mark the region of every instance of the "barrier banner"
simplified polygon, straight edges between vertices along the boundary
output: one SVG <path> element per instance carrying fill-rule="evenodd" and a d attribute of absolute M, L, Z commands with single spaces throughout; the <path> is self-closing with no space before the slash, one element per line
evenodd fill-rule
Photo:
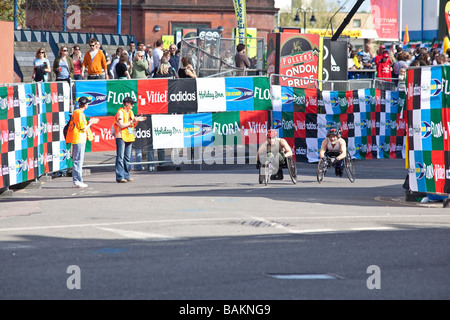
<path fill-rule="evenodd" d="M 322 142 L 326 137 L 327 131 L 332 127 L 338 128 L 347 144 L 348 150 L 353 157 L 359 159 L 388 158 L 403 158 L 405 130 L 405 121 L 401 116 L 401 111 L 404 104 L 398 92 L 384 91 L 376 89 L 363 89 L 351 91 L 321 91 L 313 89 L 289 88 L 278 88 L 274 85 L 271 90 L 279 95 L 278 100 L 283 103 L 278 104 L 279 111 L 273 111 L 273 127 L 278 130 L 279 134 L 287 140 L 292 138 L 297 161 L 317 162 L 319 158 L 319 150 Z"/>
<path fill-rule="evenodd" d="M 407 118 L 408 122 L 407 133 L 408 137 L 409 183 L 412 191 L 431 193 L 450 193 L 450 165 L 449 133 L 450 115 L 448 111 L 448 89 L 445 87 L 450 79 L 449 67 L 445 66 L 416 68 L 408 70 L 407 85 L 408 89 L 407 98 Z"/>
<path fill-rule="evenodd" d="M 133 108 L 134 114 L 182 114 L 212 112 L 235 111 L 270 110 L 273 108 L 268 77 L 237 77 L 235 78 L 211 78 L 189 79 L 140 79 L 136 80 L 76 81 L 75 86 L 75 93 L 76 99 L 86 96 L 93 101 L 85 112 L 87 117 L 114 116 L 122 105 L 123 97 L 131 96 L 137 103 Z"/>
<path fill-rule="evenodd" d="M 56 83 L 40 83 L 20 84 L 13 86 L 0 88 L 0 130 L 1 134 L 0 161 L 0 188 L 6 187 L 35 179 L 48 172 L 63 170 L 71 166 L 71 159 L 63 138 L 62 130 L 68 118 L 70 98 L 70 89 L 68 84 L 64 82 Z"/>

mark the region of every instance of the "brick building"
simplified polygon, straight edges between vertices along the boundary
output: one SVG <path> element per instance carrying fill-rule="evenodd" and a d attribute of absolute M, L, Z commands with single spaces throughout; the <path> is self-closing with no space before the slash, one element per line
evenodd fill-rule
<path fill-rule="evenodd" d="M 179 29 L 207 28 L 216 28 L 220 26 L 224 27 L 223 37 L 232 38 L 232 29 L 237 27 L 233 0 L 172 0 L 168 1 L 154 0 L 123 0 L 121 14 L 121 34 L 130 34 L 130 1 L 131 3 L 131 34 L 134 34 L 138 41 L 143 41 L 147 44 L 152 44 L 163 35 L 172 35 Z M 117 14 L 118 0 L 97 0 L 97 4 L 93 9 L 92 14 L 88 15 L 81 12 L 81 28 L 76 30 L 72 29 L 66 31 L 79 32 L 112 33 L 117 33 Z M 247 0 L 247 27 L 257 28 L 259 37 L 265 38 L 274 29 L 274 15 L 280 10 L 274 7 L 274 0 Z M 61 25 L 58 31 L 62 30 L 62 20 L 60 16 L 54 18 L 47 16 L 46 19 L 56 25 Z M 33 15 L 29 12 L 27 26 L 33 28 Z M 156 25 L 160 26 L 160 31 L 155 30 Z"/>

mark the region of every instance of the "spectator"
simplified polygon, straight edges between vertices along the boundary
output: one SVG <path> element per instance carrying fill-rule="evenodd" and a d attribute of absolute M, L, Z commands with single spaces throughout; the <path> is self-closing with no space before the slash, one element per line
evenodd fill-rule
<path fill-rule="evenodd" d="M 179 67 L 180 58 L 178 54 L 177 56 L 177 47 L 175 44 L 171 44 L 169 47 L 170 57 L 169 62 L 175 71 L 177 71 Z"/>
<path fill-rule="evenodd" d="M 49 60 L 47 58 L 46 52 L 44 48 L 39 48 L 37 51 L 35 56 L 36 58 L 33 62 L 33 66 L 34 66 L 32 78 L 35 82 L 39 82 L 41 81 L 48 82 L 48 75 L 51 71 Z"/>
<path fill-rule="evenodd" d="M 149 61 L 148 60 L 149 66 L 148 70 L 150 75 L 149 77 L 152 77 L 151 73 L 154 69 L 153 54 L 153 49 L 150 45 L 146 47 L 146 51 Z"/>
<path fill-rule="evenodd" d="M 377 77 L 385 81 L 392 81 L 392 71 L 391 64 L 389 59 L 389 55 L 386 51 L 383 55 L 382 59 L 378 62 L 377 67 Z"/>
<path fill-rule="evenodd" d="M 402 51 L 397 56 L 397 61 L 394 63 L 393 68 L 394 78 L 398 78 L 400 73 L 400 70 L 403 68 L 408 68 L 408 61 L 410 57 L 408 52 Z"/>
<path fill-rule="evenodd" d="M 75 45 L 72 49 L 72 54 L 69 56 L 73 59 L 72 60 L 74 67 L 74 75 L 73 79 L 76 80 L 82 80 L 84 75 L 81 74 L 82 66 L 82 54 L 79 46 L 77 45 Z"/>
<path fill-rule="evenodd" d="M 228 65 L 232 66 L 234 61 L 233 62 L 233 58 L 232 55 L 231 50 L 226 50 L 225 55 L 223 59 Z"/>
<path fill-rule="evenodd" d="M 432 65 L 431 57 L 430 56 L 428 52 L 423 52 L 420 56 L 418 60 L 421 66 L 427 66 Z"/>
<path fill-rule="evenodd" d="M 379 62 L 383 59 L 383 55 L 384 53 L 388 53 L 388 51 L 386 49 L 385 45 L 380 45 L 378 52 L 378 54 L 374 59 L 375 66 L 376 64 L 377 66 Z M 391 61 L 388 62 L 391 63 Z"/>
<path fill-rule="evenodd" d="M 70 79 L 72 79 L 74 75 L 74 67 L 72 59 L 68 56 L 68 49 L 66 46 L 62 46 L 59 50 L 59 56 L 54 60 L 53 67 L 53 72 L 55 73 L 56 77 L 56 81 L 66 81 L 70 84 Z"/>
<path fill-rule="evenodd" d="M 235 65 L 236 67 L 244 70 L 244 71 L 240 72 L 236 72 L 236 75 L 241 76 L 246 74 L 245 71 L 245 68 L 250 68 L 250 62 L 246 54 L 245 53 L 246 48 L 245 44 L 241 43 L 240 42 L 237 46 L 236 50 L 237 52 L 235 56 Z"/>
<path fill-rule="evenodd" d="M 90 126 L 99 122 L 99 118 L 92 118 L 87 122 L 84 112 L 87 108 L 91 100 L 84 96 L 78 99 L 79 108 L 74 111 L 69 126 L 65 142 L 68 144 L 70 143 L 72 148 L 73 168 L 72 178 L 74 188 L 86 188 L 88 185 L 83 182 L 82 175 L 82 165 L 83 167 L 86 140 L 93 141 L 93 135 Z"/>
<path fill-rule="evenodd" d="M 107 72 L 107 67 L 106 60 L 105 56 L 101 50 L 100 51 L 97 44 L 98 42 L 96 39 L 92 38 L 89 43 L 91 49 L 86 54 L 83 60 L 82 69 L 82 75 L 87 67 L 88 74 L 88 79 L 94 80 L 103 79 L 109 79 Z"/>
<path fill-rule="evenodd" d="M 116 114 L 114 121 L 114 127 L 117 153 L 116 158 L 115 168 L 116 182 L 121 183 L 126 183 L 134 180 L 130 177 L 130 164 L 132 147 L 132 143 L 135 141 L 134 130 L 138 122 L 146 120 L 146 117 L 135 117 L 132 110 L 133 105 L 137 102 L 130 97 L 126 97 L 122 100 L 124 106 L 120 108 Z"/>
<path fill-rule="evenodd" d="M 136 53 L 136 43 L 133 41 L 132 40 L 129 44 L 128 56 L 130 61 L 133 61 L 134 57 Z"/>
<path fill-rule="evenodd" d="M 360 51 L 358 51 L 353 57 L 353 61 L 355 68 L 359 70 L 362 69 L 361 59 L 362 60 L 364 54 Z"/>
<path fill-rule="evenodd" d="M 187 57 L 183 57 L 181 60 L 182 66 L 178 71 L 178 77 L 181 78 L 197 78 L 196 74 L 188 58 Z"/>
<path fill-rule="evenodd" d="M 369 42 L 366 42 L 364 46 L 364 50 L 362 53 L 362 57 L 361 62 L 363 69 L 371 69 L 373 68 L 372 61 L 373 57 L 371 53 L 371 49 L 370 44 Z"/>
<path fill-rule="evenodd" d="M 161 64 L 158 70 L 154 73 L 153 78 L 169 78 L 174 79 L 176 78 L 176 74 L 173 67 L 170 65 L 167 59 L 168 58 L 163 57 L 161 60 Z"/>
<path fill-rule="evenodd" d="M 119 62 L 116 64 L 115 69 L 118 79 L 131 79 L 131 78 L 129 70 L 130 68 L 130 64 L 129 60 L 128 53 L 127 51 L 123 51 L 121 54 Z"/>
<path fill-rule="evenodd" d="M 145 52 L 143 51 L 137 51 L 133 60 L 133 65 L 131 73 L 131 78 L 136 79 L 143 79 L 147 78 L 146 72 L 148 69 L 148 63 L 145 59 Z"/>
<path fill-rule="evenodd" d="M 162 40 L 160 39 L 159 38 L 156 42 L 156 46 L 153 50 L 153 68 L 157 70 L 157 68 L 159 68 L 161 58 L 162 58 L 164 51 L 163 46 L 164 44 Z"/>
<path fill-rule="evenodd" d="M 116 49 L 116 53 L 112 55 L 112 61 L 110 69 L 110 72 L 109 72 L 112 79 L 117 79 L 119 78 L 116 71 L 116 66 L 119 62 L 120 61 L 120 57 L 123 51 L 123 47 L 119 47 Z"/>
<path fill-rule="evenodd" d="M 405 91 L 406 93 L 406 79 L 407 69 L 406 67 L 402 67 L 399 71 L 398 79 L 398 83 L 397 90 L 400 91 Z"/>

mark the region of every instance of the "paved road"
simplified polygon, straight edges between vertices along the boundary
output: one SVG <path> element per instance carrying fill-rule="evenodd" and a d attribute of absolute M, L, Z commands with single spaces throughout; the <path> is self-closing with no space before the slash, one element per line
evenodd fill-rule
<path fill-rule="evenodd" d="M 402 185 L 405 177 L 404 160 L 356 161 L 357 179 L 353 184 L 344 177 L 327 176 L 322 184 L 316 183 L 316 165 L 298 163 L 298 182 L 295 186 L 289 180 L 273 181 L 266 187 L 258 184 L 256 170 L 250 165 L 203 166 L 201 171 L 191 169 L 199 167 L 182 166 L 180 171 L 136 172 L 132 183 L 116 184 L 112 170 L 95 171 L 85 178 L 88 189 L 71 189 L 71 178 L 63 177 L 44 183 L 41 188 L 16 190 L 12 198 L 0 198 L 0 299 L 204 299 L 211 300 L 248 299 L 292 300 L 301 299 L 450 299 L 450 211 L 440 203 L 418 204 L 404 201 L 405 195 Z"/>

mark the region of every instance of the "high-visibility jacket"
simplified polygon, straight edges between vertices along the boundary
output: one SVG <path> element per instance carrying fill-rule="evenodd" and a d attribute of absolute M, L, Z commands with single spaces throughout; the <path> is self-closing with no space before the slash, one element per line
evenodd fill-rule
<path fill-rule="evenodd" d="M 114 126 L 115 136 L 116 138 L 120 138 L 124 141 L 127 142 L 131 142 L 135 141 L 134 130 L 134 129 L 137 124 L 137 123 L 132 124 L 131 126 L 120 129 L 119 125 L 117 123 L 119 116 L 120 111 L 123 115 L 123 123 L 127 123 L 131 121 L 134 117 L 133 111 L 131 110 L 130 109 L 128 113 L 124 108 L 120 108 L 116 114 L 115 119 Z"/>
<path fill-rule="evenodd" d="M 73 144 L 85 143 L 87 138 L 91 142 L 93 139 L 93 135 L 91 129 L 87 125 L 87 121 L 85 116 L 83 112 L 85 110 L 76 109 L 73 113 L 72 118 L 69 125 L 65 142 Z"/>

